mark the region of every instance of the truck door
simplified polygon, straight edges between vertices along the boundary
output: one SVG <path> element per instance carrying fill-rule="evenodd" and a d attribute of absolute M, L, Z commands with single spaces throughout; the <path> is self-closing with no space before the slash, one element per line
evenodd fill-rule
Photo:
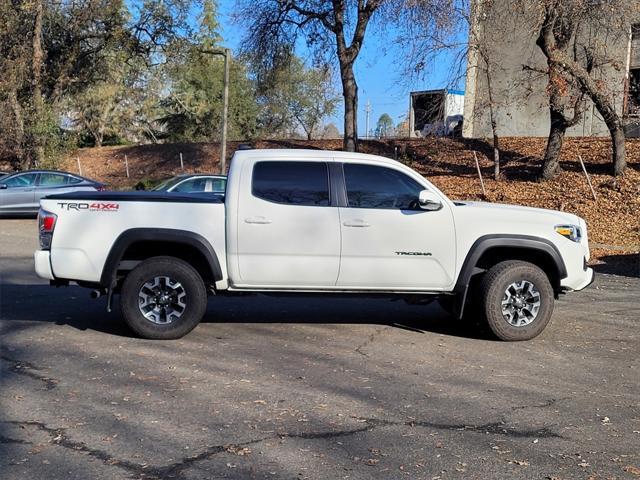
<path fill-rule="evenodd" d="M 328 162 L 318 160 L 255 160 L 244 166 L 242 180 L 243 188 L 239 195 L 237 227 L 237 256 L 240 281 L 235 281 L 236 286 L 269 287 L 334 287 L 338 276 L 340 256 L 340 228 L 338 207 L 331 205 Z"/>
<path fill-rule="evenodd" d="M 452 285 L 456 258 L 454 222 L 448 203 L 444 203 L 440 211 L 428 211 L 420 209 L 418 202 L 419 192 L 426 187 L 398 169 L 377 165 L 346 163 L 343 165 L 348 207 L 340 208 L 342 239 L 342 251 L 340 273 L 337 285 L 341 287 L 362 288 L 422 290 L 442 290 Z"/>

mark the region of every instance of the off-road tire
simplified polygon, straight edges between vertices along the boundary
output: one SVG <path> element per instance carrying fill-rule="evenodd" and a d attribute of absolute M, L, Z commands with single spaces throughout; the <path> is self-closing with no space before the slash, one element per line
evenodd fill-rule
<path fill-rule="evenodd" d="M 545 272 L 535 265 L 528 262 L 516 260 L 499 262 L 484 274 L 479 286 L 479 296 L 480 309 L 489 328 L 499 339 L 506 341 L 521 341 L 533 339 L 541 333 L 551 321 L 554 305 L 554 291 Z M 514 326 L 506 320 L 502 312 L 502 302 L 505 297 L 505 291 L 509 285 L 523 280 L 531 282 L 540 295 L 540 306 L 537 314 L 530 324 L 522 326 Z"/>
<path fill-rule="evenodd" d="M 199 273 L 190 265 L 184 261 L 171 256 L 159 256 L 149 258 L 141 263 L 127 275 L 122 287 L 120 303 L 121 311 L 125 321 L 134 332 L 143 338 L 150 339 L 168 340 L 181 338 L 195 328 L 201 320 L 206 310 L 207 302 L 207 292 L 203 281 Z M 169 277 L 180 283 L 186 294 L 184 302 L 186 305 L 180 317 L 167 324 L 156 324 L 144 316 L 139 306 L 139 293 L 146 282 L 152 281 L 155 277 Z"/>

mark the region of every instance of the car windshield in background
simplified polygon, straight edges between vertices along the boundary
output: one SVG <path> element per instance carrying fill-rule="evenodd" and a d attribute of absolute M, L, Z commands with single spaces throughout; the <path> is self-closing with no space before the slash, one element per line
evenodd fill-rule
<path fill-rule="evenodd" d="M 182 177 L 172 177 L 162 181 L 162 182 L 151 189 L 149 190 L 154 191 L 166 191 L 178 183 L 182 180 Z"/>

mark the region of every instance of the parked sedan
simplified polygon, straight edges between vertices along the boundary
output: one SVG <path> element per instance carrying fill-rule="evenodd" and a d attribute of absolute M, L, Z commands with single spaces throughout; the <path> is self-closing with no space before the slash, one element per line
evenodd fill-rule
<path fill-rule="evenodd" d="M 30 170 L 7 175 L 0 178 L 0 215 L 16 215 L 37 214 L 39 207 L 40 199 L 46 196 L 59 193 L 67 193 L 77 191 L 100 191 L 105 189 L 105 185 L 67 172 L 43 170 Z"/>
<path fill-rule="evenodd" d="M 159 191 L 179 193 L 205 193 L 224 194 L 226 187 L 227 177 L 222 175 L 200 174 L 183 174 L 167 179 L 152 189 L 152 191 Z"/>

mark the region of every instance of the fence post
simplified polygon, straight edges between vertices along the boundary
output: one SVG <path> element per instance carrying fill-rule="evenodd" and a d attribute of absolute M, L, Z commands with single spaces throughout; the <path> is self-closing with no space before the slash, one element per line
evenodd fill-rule
<path fill-rule="evenodd" d="M 597 200 L 596 195 L 589 176 L 582 158 L 581 155 L 578 155 L 579 160 L 582 167 L 582 169 L 585 175 L 592 194 L 594 200 Z"/>
<path fill-rule="evenodd" d="M 83 175 L 80 159 L 78 155 L 77 160 L 77 165 L 80 177 L 81 176 Z"/>
<path fill-rule="evenodd" d="M 181 151 L 179 154 L 180 162 L 180 166 L 182 171 L 184 171 L 183 155 Z"/>
<path fill-rule="evenodd" d="M 483 180 L 479 163 L 476 151 L 473 152 L 478 173 L 481 185 L 482 190 L 482 194 L 486 197 L 486 192 Z"/>
<path fill-rule="evenodd" d="M 126 175 L 128 179 L 130 177 L 129 172 L 128 158 L 126 154 L 125 155 L 125 159 Z"/>

